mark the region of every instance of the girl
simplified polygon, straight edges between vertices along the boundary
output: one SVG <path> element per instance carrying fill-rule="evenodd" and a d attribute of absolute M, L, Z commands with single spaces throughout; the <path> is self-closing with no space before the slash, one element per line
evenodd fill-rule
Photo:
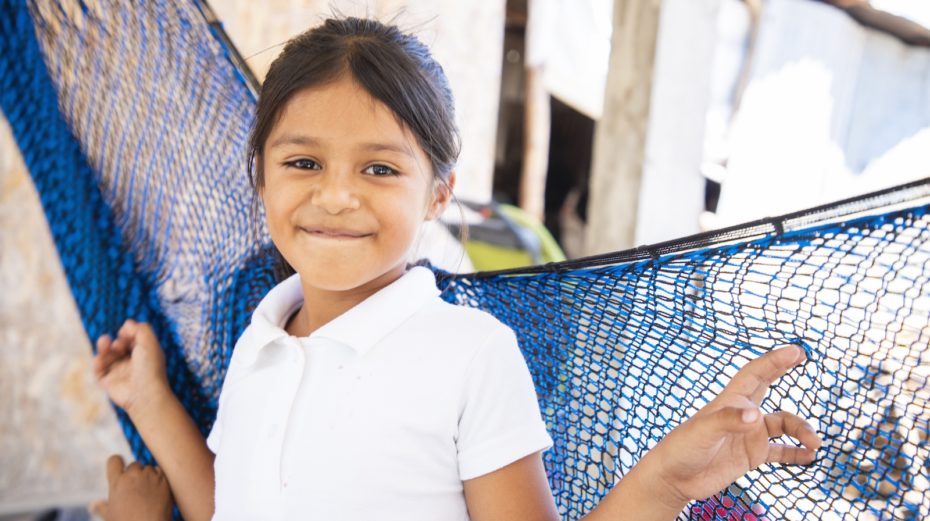
<path fill-rule="evenodd" d="M 221 392 L 217 419 L 206 441 L 168 388 L 161 349 L 148 325 L 127 321 L 114 339 L 100 337 L 94 369 L 112 400 L 127 412 L 163 470 L 180 511 L 188 521 L 244 519 L 555 520 L 558 516 L 539 453 L 552 444 L 538 410 L 533 384 L 512 332 L 486 313 L 442 302 L 430 270 L 405 263 L 422 221 L 437 218 L 452 197 L 458 148 L 451 93 L 442 69 L 418 39 L 375 21 L 350 18 L 329 21 L 291 40 L 272 65 L 262 87 L 250 145 L 251 178 L 265 210 L 268 230 L 280 255 L 297 272 L 268 292 L 236 345 Z M 586 520 L 674 519 L 690 499 L 708 497 L 763 462 L 810 463 L 821 441 L 805 420 L 784 412 L 762 416 L 758 406 L 771 382 L 803 360 L 802 350 L 792 346 L 768 353 L 744 367 L 717 398 L 670 434 L 631 470 Z M 805 448 L 769 444 L 769 438 L 787 434 L 799 440 Z"/>

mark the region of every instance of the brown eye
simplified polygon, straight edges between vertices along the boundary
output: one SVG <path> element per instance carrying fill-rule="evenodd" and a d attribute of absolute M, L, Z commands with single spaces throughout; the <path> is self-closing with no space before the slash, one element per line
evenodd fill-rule
<path fill-rule="evenodd" d="M 303 170 L 317 170 L 321 169 L 320 165 L 316 162 L 310 159 L 299 159 L 291 161 L 285 163 L 286 166 L 295 168 Z"/>
<path fill-rule="evenodd" d="M 375 164 L 366 168 L 364 171 L 367 174 L 375 176 L 393 176 L 398 175 L 398 172 L 394 169 L 385 165 L 379 164 Z"/>

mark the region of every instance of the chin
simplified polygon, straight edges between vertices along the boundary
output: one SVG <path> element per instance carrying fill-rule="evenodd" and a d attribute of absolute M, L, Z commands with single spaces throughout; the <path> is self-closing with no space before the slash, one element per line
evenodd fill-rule
<path fill-rule="evenodd" d="M 296 271 L 300 274 L 302 282 L 320 290 L 335 292 L 343 292 L 359 288 L 381 277 L 393 269 L 389 267 L 355 270 L 337 269 L 330 269 L 315 267 L 304 268 L 295 266 Z"/>
<path fill-rule="evenodd" d="M 321 273 L 320 269 L 305 271 L 298 270 L 303 283 L 325 291 L 347 291 L 358 287 L 362 285 L 366 282 L 365 278 L 356 274 L 350 274 L 338 273 L 342 270 L 322 270 L 326 273 Z"/>

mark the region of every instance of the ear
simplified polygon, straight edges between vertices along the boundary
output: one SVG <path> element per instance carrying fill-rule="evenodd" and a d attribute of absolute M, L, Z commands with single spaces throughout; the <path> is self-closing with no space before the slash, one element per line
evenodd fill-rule
<path fill-rule="evenodd" d="M 456 174 L 453 170 L 449 175 L 448 179 L 444 182 L 440 180 L 436 180 L 432 200 L 426 216 L 426 220 L 433 220 L 441 216 L 447 206 L 452 199 L 456 180 Z"/>

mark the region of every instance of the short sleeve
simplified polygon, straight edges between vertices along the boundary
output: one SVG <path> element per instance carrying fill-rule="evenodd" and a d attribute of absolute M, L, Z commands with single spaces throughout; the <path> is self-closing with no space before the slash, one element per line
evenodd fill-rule
<path fill-rule="evenodd" d="M 221 390 L 217 412 L 217 415 L 213 425 L 207 437 L 206 442 L 208 448 L 214 455 L 217 454 L 221 442 L 223 427 L 223 391 Z"/>
<path fill-rule="evenodd" d="M 218 451 L 222 434 L 222 420 L 221 409 L 218 409 L 217 416 L 211 429 L 207 437 L 206 442 L 207 446 L 211 452 L 215 455 Z"/>
<path fill-rule="evenodd" d="M 552 442 L 541 416 L 533 382 L 513 332 L 500 324 L 489 335 L 484 345 L 480 347 L 466 372 L 463 401 L 459 423 L 457 446 L 460 479 L 467 480 L 495 471 L 528 455 L 551 447 Z"/>

